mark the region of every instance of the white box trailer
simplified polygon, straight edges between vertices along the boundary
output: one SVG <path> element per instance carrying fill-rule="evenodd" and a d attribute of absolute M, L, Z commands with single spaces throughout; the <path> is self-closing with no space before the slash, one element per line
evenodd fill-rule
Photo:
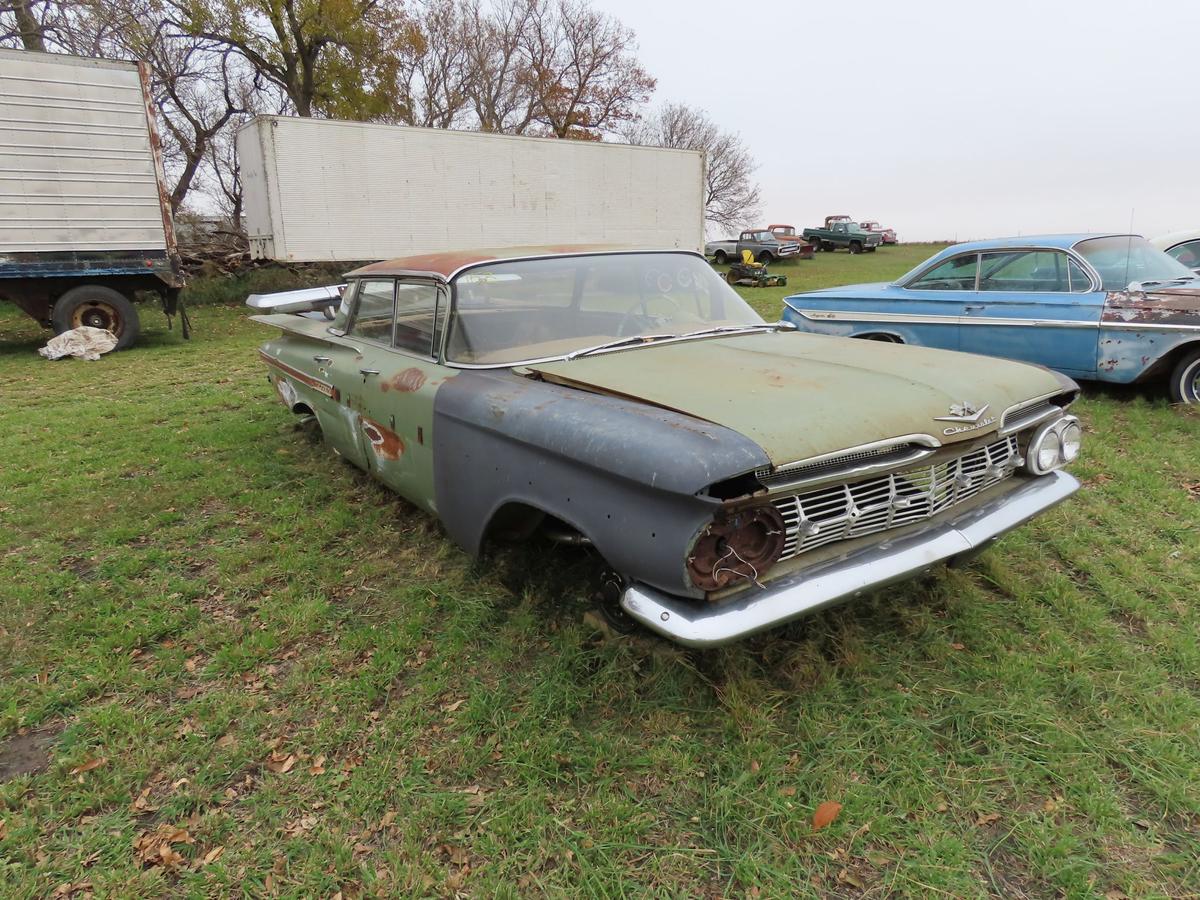
<path fill-rule="evenodd" d="M 259 117 L 244 125 L 236 137 L 252 256 L 288 261 L 362 261 L 449 250 L 575 244 L 617 245 L 651 249 L 704 247 L 704 158 L 696 151 L 289 117 Z"/>
<path fill-rule="evenodd" d="M 174 312 L 182 279 L 145 68 L 137 64 L 27 51 L 0 50 L 0 295 L 12 300 L 32 317 L 60 332 L 81 325 L 111 329 L 123 348 L 136 338 L 140 323 L 131 302 L 140 291 L 158 292 L 168 312 Z"/>

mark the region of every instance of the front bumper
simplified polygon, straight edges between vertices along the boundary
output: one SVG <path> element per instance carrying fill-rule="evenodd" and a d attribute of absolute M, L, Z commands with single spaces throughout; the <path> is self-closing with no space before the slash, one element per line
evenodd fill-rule
<path fill-rule="evenodd" d="M 1061 471 L 1042 476 L 946 521 L 931 524 L 920 532 L 864 549 L 771 582 L 764 590 L 751 589 L 735 600 L 707 605 L 672 596 L 639 584 L 631 585 L 622 596 L 621 607 L 642 625 L 676 642 L 693 647 L 710 647 L 737 640 L 848 600 L 855 599 L 872 590 L 920 575 L 938 563 L 968 560 L 1004 534 L 1072 495 L 1081 486 L 1073 476 Z"/>

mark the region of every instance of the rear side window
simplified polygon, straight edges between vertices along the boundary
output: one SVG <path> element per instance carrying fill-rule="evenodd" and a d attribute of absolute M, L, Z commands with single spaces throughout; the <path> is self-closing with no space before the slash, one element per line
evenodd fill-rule
<path fill-rule="evenodd" d="M 1189 268 L 1200 268 L 1200 239 L 1198 239 L 1180 244 L 1165 251 L 1171 256 Z"/>
<path fill-rule="evenodd" d="M 356 307 L 348 334 L 354 336 L 390 344 L 394 312 L 395 282 L 390 279 L 385 280 L 364 280 L 360 283 L 356 298 Z"/>
<path fill-rule="evenodd" d="M 395 347 L 428 356 L 433 356 L 435 340 L 435 328 L 439 293 L 435 284 L 431 282 L 401 282 L 397 285 L 396 305 Z"/>
<path fill-rule="evenodd" d="M 1085 293 L 1092 291 L 1091 279 L 1079 264 L 1072 258 L 1069 262 L 1069 269 L 1070 289 L 1072 293 Z"/>
<path fill-rule="evenodd" d="M 975 287 L 978 259 L 978 254 L 966 254 L 966 255 L 954 257 L 939 264 L 905 287 L 910 289 L 923 290 L 945 290 L 974 291 Z"/>
<path fill-rule="evenodd" d="M 982 254 L 980 267 L 979 290 L 993 292 L 1029 293 L 1069 292 L 1068 257 L 1062 252 L 1037 250 L 1033 251 L 1007 251 Z"/>

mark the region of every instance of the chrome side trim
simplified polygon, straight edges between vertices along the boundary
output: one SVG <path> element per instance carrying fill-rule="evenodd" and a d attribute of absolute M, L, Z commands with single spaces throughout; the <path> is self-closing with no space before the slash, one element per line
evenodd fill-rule
<path fill-rule="evenodd" d="M 1100 329 L 1115 329 L 1139 331 L 1174 331 L 1193 332 L 1200 331 L 1200 323 L 1195 325 L 1187 324 L 1159 324 L 1139 322 L 1117 322 L 1102 320 L 1099 324 Z"/>
<path fill-rule="evenodd" d="M 1031 327 L 1052 327 L 1097 329 L 1105 324 L 1097 321 L 1001 317 L 890 313 L 842 310 L 826 310 L 804 309 L 788 304 L 789 308 L 810 321 L 861 322 L 878 323 L 977 325 Z M 1159 326 L 1164 327 L 1194 327 L 1190 326 Z"/>
<path fill-rule="evenodd" d="M 731 642 L 864 595 L 870 591 L 917 576 L 939 563 L 967 559 L 1009 531 L 1066 499 L 1081 486 L 1069 473 L 1057 472 L 1036 478 L 949 521 L 933 523 L 917 533 L 856 551 L 846 556 L 769 582 L 765 589 L 750 588 L 729 601 L 710 604 L 678 598 L 637 583 L 627 588 L 620 601 L 622 608 L 643 626 L 683 645 L 705 648 Z"/>

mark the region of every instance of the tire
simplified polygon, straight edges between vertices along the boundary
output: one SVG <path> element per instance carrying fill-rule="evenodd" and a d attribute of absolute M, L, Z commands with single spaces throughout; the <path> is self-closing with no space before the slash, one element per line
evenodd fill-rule
<path fill-rule="evenodd" d="M 718 250 L 714 255 L 714 260 L 716 264 L 721 265 L 726 264 L 728 258 L 726 254 L 723 250 Z"/>
<path fill-rule="evenodd" d="M 763 250 L 758 256 L 757 261 L 764 265 L 769 265 L 774 259 L 773 255 L 768 251 Z"/>
<path fill-rule="evenodd" d="M 136 310 L 128 298 L 114 289 L 99 285 L 82 285 L 66 292 L 55 302 L 51 316 L 52 327 L 57 334 L 85 325 L 110 330 L 117 338 L 116 351 L 126 349 L 135 342 L 140 332 L 140 321 Z"/>
<path fill-rule="evenodd" d="M 854 242 L 850 242 L 848 249 L 851 254 L 857 254 L 862 252 L 863 248 L 861 243 L 857 241 L 852 241 Z"/>
<path fill-rule="evenodd" d="M 831 253 L 836 251 L 836 246 L 829 242 L 824 242 L 824 240 L 821 244 L 820 249 L 826 252 L 830 252 Z"/>
<path fill-rule="evenodd" d="M 1174 369 L 1170 378 L 1169 391 L 1172 401 L 1178 403 L 1200 403 L 1200 349 L 1195 349 L 1184 355 Z"/>

